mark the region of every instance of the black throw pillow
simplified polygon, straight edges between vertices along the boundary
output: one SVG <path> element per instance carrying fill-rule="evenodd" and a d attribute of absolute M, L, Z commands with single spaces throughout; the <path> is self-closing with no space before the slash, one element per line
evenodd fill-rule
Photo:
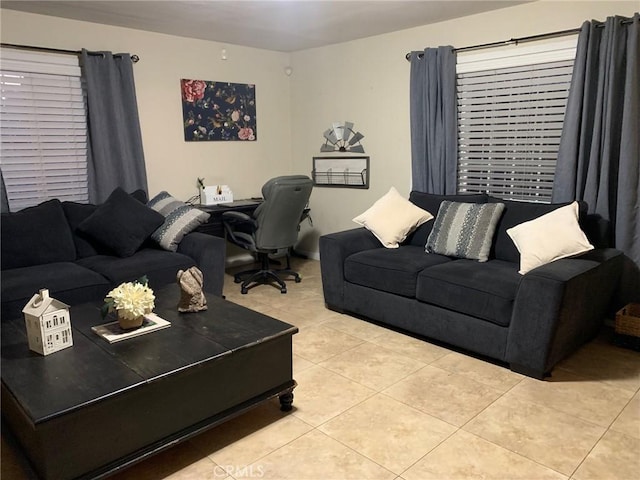
<path fill-rule="evenodd" d="M 0 225 L 2 230 L 1 253 L 0 257 L 2 270 L 56 262 L 71 262 L 76 260 L 76 252 L 71 231 L 60 201 L 55 198 L 33 207 L 26 208 L 18 212 L 2 214 Z"/>
<path fill-rule="evenodd" d="M 98 206 L 93 214 L 80 223 L 78 230 L 93 240 L 108 248 L 120 257 L 127 257 L 133 255 L 143 243 L 164 221 L 164 216 L 143 204 L 118 187 L 104 203 Z"/>
<path fill-rule="evenodd" d="M 64 201 L 62 206 L 72 232 L 78 258 L 84 258 L 96 255 L 110 255 L 112 251 L 99 243 L 91 242 L 93 240 L 78 230 L 78 226 L 87 218 L 96 211 L 98 205 L 81 203 L 69 201 Z M 141 203 L 146 204 L 147 200 L 147 193 L 140 189 L 130 193 L 130 196 Z"/>

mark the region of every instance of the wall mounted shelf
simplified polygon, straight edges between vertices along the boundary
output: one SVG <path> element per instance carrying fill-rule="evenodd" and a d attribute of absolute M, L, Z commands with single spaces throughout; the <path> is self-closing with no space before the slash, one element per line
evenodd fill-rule
<path fill-rule="evenodd" d="M 313 157 L 312 176 L 315 186 L 321 187 L 357 188 L 364 189 L 369 189 L 369 156 L 362 156 L 344 155 L 342 156 L 329 156 Z"/>

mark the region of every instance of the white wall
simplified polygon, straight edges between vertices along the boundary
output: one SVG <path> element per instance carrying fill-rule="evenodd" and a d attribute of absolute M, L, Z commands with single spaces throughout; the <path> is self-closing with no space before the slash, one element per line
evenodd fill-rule
<path fill-rule="evenodd" d="M 75 50 L 82 48 L 135 53 L 141 58 L 134 68 L 141 127 L 151 196 L 161 190 L 167 190 L 179 198 L 186 199 L 197 193 L 196 179 L 203 176 L 210 184 L 229 184 L 237 198 L 256 196 L 265 180 L 275 174 L 288 174 L 291 170 L 290 86 L 283 69 L 289 62 L 289 54 L 216 43 L 122 28 L 5 10 L 1 10 L 1 42 Z M 256 84 L 258 141 L 254 142 L 185 142 L 183 134 L 180 83 L 181 78 L 250 83 Z M 227 60 L 221 60 L 221 48 L 227 49 Z"/>
<path fill-rule="evenodd" d="M 315 231 L 306 230 L 299 250 L 317 252 L 317 237 L 322 234 L 355 227 L 351 219 L 366 209 L 392 186 L 408 196 L 410 188 L 409 73 L 410 65 L 405 58 L 406 52 L 442 45 L 461 47 L 579 27 L 584 21 L 592 18 L 602 20 L 611 15 L 631 16 L 638 7 L 638 2 L 557 2 L 541 1 L 356 41 L 293 53 L 291 62 L 293 70 L 291 87 L 293 160 L 295 171 L 310 171 L 312 157 L 319 154 L 319 148 L 323 141 L 322 134 L 334 121 L 354 121 L 356 129 L 365 135 L 362 143 L 370 160 L 370 190 L 314 188 L 311 205 Z"/>

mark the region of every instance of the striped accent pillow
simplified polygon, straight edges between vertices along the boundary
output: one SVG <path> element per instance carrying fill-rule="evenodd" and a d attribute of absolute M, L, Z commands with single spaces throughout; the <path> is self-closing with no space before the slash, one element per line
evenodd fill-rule
<path fill-rule="evenodd" d="M 503 203 L 486 203 L 480 204 L 443 201 L 439 209 L 432 231 L 429 236 L 425 248 L 427 252 L 468 259 L 474 259 L 484 263 L 488 260 L 495 230 L 505 206 Z"/>
<path fill-rule="evenodd" d="M 147 203 L 147 206 L 160 213 L 165 217 L 164 223 L 156 230 L 152 233 L 151 238 L 159 244 L 163 249 L 175 252 L 184 236 L 192 231 L 209 219 L 210 214 L 189 205 L 173 197 L 165 191 L 162 191 Z"/>

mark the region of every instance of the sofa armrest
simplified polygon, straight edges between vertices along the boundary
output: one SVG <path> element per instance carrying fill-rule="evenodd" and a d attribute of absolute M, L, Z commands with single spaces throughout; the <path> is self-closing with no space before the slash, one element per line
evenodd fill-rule
<path fill-rule="evenodd" d="M 222 297 L 225 270 L 226 242 L 224 238 L 214 236 L 198 232 L 193 232 L 186 235 L 182 240 L 178 246 L 178 252 L 186 255 L 194 259 L 199 269 L 203 272 L 204 278 L 204 291 L 215 294 Z"/>
<path fill-rule="evenodd" d="M 524 275 L 516 295 L 505 354 L 505 358 L 513 370 L 541 379 L 560 361 L 597 334 L 608 312 L 613 293 L 618 283 L 622 266 L 622 253 L 614 249 L 598 249 L 578 257 L 559 260 L 537 268 Z"/>
<path fill-rule="evenodd" d="M 319 240 L 319 248 L 323 289 L 326 304 L 329 308 L 339 311 L 344 311 L 344 264 L 347 257 L 357 252 L 377 248 L 384 248 L 379 240 L 370 232 L 363 227 L 321 236 Z"/>

